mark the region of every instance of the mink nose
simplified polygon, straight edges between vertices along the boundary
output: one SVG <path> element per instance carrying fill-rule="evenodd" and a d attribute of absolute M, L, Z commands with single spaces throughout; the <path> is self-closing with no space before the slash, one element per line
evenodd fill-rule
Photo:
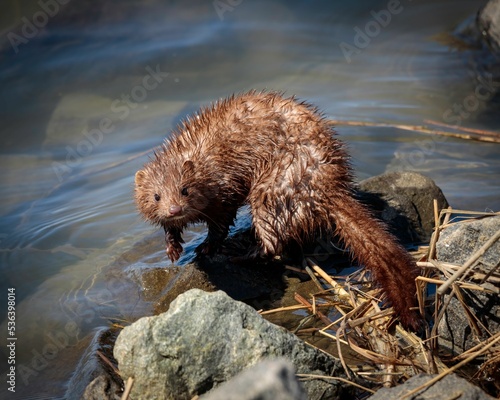
<path fill-rule="evenodd" d="M 172 216 L 180 213 L 182 209 L 181 206 L 177 205 L 171 205 L 169 208 L 169 212 Z"/>

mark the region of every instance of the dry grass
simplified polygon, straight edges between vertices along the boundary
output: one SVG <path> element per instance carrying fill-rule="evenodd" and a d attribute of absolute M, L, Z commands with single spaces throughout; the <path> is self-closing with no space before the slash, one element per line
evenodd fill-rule
<path fill-rule="evenodd" d="M 469 219 L 496 215 L 500 213 L 480 213 L 448 209 L 439 212 L 435 209 L 435 230 L 430 244 L 412 253 L 422 272 L 415 282 L 418 295 L 420 311 L 430 323 L 422 337 L 406 331 L 397 323 L 391 308 L 380 310 L 379 305 L 384 299 L 380 291 L 371 287 L 371 282 L 364 270 L 359 270 L 349 276 L 336 278 L 326 273 L 311 259 L 307 260 L 309 266 L 306 271 L 316 283 L 319 290 L 308 299 L 296 294 L 297 305 L 263 312 L 267 314 L 305 309 L 321 323 L 322 327 L 310 330 L 329 339 L 335 343 L 341 362 L 349 379 L 360 377 L 378 387 L 395 385 L 420 372 L 438 375 L 425 385 L 409 393 L 408 397 L 433 384 L 448 374 L 462 369 L 471 362 L 481 365 L 475 377 L 490 371 L 498 371 L 500 367 L 500 332 L 488 332 L 475 316 L 475 312 L 469 308 L 460 295 L 464 291 L 477 291 L 499 294 L 500 273 L 498 266 L 486 274 L 476 268 L 478 259 L 500 236 L 500 231 L 491 237 L 477 253 L 472 255 L 462 266 L 438 261 L 435 256 L 437 240 L 442 229 L 452 224 L 465 223 Z M 463 312 L 475 336 L 485 338 L 474 347 L 450 359 L 440 357 L 438 325 L 453 295 L 461 302 Z M 345 357 L 346 350 L 365 360 L 362 367 L 348 361 L 353 357 Z M 430 285 L 436 287 L 430 296 L 426 294 Z M 459 213 L 459 218 L 451 218 Z M 447 301 L 443 302 L 445 292 Z"/>

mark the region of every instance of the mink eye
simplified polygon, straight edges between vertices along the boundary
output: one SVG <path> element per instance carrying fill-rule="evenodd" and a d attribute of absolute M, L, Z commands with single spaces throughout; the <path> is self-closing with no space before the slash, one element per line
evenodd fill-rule
<path fill-rule="evenodd" d="M 161 198 L 159 194 L 154 194 L 154 197 L 155 201 L 158 201 L 156 202 L 160 201 Z"/>
<path fill-rule="evenodd" d="M 187 187 L 183 187 L 181 190 L 181 195 L 186 196 L 188 196 L 189 192 L 188 194 L 188 189 Z"/>

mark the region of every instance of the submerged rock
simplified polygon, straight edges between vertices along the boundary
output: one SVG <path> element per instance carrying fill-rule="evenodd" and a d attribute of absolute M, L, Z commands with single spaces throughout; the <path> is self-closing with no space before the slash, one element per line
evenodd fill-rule
<path fill-rule="evenodd" d="M 181 295 L 172 302 L 168 311 L 158 316 L 143 318 L 123 329 L 116 342 L 114 352 L 124 381 L 130 376 L 135 377 L 131 396 L 136 399 L 188 399 L 206 392 L 235 376 L 246 368 L 266 359 L 283 357 L 291 361 L 298 372 L 327 376 L 345 376 L 340 362 L 309 346 L 289 332 L 266 321 L 250 306 L 233 300 L 223 292 L 206 293 L 195 288 Z M 337 381 L 323 381 L 317 380 L 303 383 L 309 398 L 337 398 L 350 392 L 349 387 Z"/>

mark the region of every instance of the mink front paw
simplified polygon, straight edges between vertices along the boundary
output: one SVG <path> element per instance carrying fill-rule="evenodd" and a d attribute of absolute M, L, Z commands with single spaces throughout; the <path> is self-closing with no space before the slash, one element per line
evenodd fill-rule
<path fill-rule="evenodd" d="M 179 242 L 175 241 L 173 242 L 167 242 L 166 247 L 166 252 L 168 256 L 172 262 L 173 263 L 179 259 L 183 249 L 182 245 Z"/>

